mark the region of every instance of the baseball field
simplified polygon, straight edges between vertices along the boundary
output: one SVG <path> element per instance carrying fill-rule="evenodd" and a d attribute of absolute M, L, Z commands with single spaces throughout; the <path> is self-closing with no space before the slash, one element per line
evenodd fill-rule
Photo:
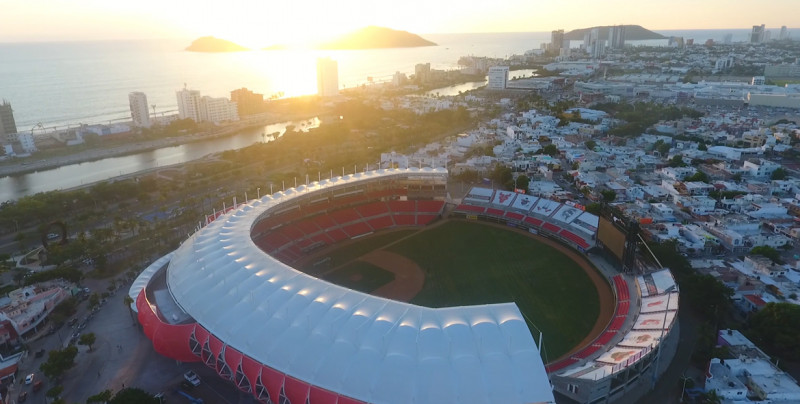
<path fill-rule="evenodd" d="M 336 245 L 331 251 L 322 251 L 307 262 L 329 257 L 330 266 L 322 271 L 315 269 L 316 275 L 333 283 L 365 292 L 428 307 L 445 307 L 515 302 L 527 320 L 535 339 L 543 332 L 546 361 L 552 361 L 587 343 L 604 328 L 613 311 L 614 300 L 608 284 L 582 256 L 558 243 L 514 229 L 496 225 L 458 220 L 449 220 L 419 229 L 406 229 L 386 232 Z"/>

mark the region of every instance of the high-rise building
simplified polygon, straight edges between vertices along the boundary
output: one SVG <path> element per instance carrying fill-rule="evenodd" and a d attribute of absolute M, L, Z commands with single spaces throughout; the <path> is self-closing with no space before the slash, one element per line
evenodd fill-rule
<path fill-rule="evenodd" d="M 606 41 L 599 38 L 600 33 L 599 28 L 593 28 L 589 33 L 589 41 L 588 46 L 586 50 L 592 58 L 597 59 L 601 58 L 605 53 Z"/>
<path fill-rule="evenodd" d="M 501 90 L 506 89 L 508 80 L 509 70 L 510 70 L 508 66 L 494 66 L 489 68 L 488 73 L 488 80 L 487 89 L 492 90 Z"/>
<path fill-rule="evenodd" d="M 6 135 L 12 134 L 16 134 L 17 130 L 15 122 L 11 105 L 8 101 L 4 100 L 0 105 L 0 136 L 4 137 Z"/>
<path fill-rule="evenodd" d="M 789 39 L 789 35 L 788 30 L 786 26 L 782 26 L 780 30 L 779 39 L 780 40 L 787 40 Z"/>
<path fill-rule="evenodd" d="M 330 58 L 319 58 L 317 61 L 317 81 L 318 95 L 324 97 L 334 96 L 338 95 L 339 90 L 338 83 L 338 63 Z"/>
<path fill-rule="evenodd" d="M 765 30 L 765 26 L 766 25 L 762 24 L 760 26 L 754 25 L 751 32 L 750 38 L 750 42 L 753 43 L 760 43 L 764 42 Z"/>
<path fill-rule="evenodd" d="M 177 91 L 176 94 L 178 103 L 179 115 L 179 119 L 191 119 L 197 122 L 201 122 L 201 96 L 200 91 L 194 90 L 189 90 L 184 87 L 184 89 Z"/>
<path fill-rule="evenodd" d="M 264 108 L 264 98 L 263 94 L 254 93 L 246 88 L 243 88 L 231 91 L 231 101 L 236 103 L 237 106 L 238 116 L 242 117 L 243 116 L 251 115 L 263 112 Z"/>
<path fill-rule="evenodd" d="M 203 96 L 200 101 L 200 115 L 201 121 L 208 122 L 212 122 L 216 124 L 221 122 L 238 121 L 239 119 L 237 108 L 237 104 L 223 97 L 216 98 L 207 96 Z"/>
<path fill-rule="evenodd" d="M 562 29 L 551 31 L 551 41 L 549 46 L 549 50 L 559 52 L 563 48 L 565 39 L 564 38 L 564 32 L 565 31 Z"/>
<path fill-rule="evenodd" d="M 431 71 L 430 63 L 419 63 L 415 65 L 415 72 L 414 79 L 417 83 L 424 84 L 430 79 Z"/>
<path fill-rule="evenodd" d="M 131 92 L 129 95 L 129 102 L 133 126 L 147 128 L 151 126 L 149 108 L 146 95 L 142 92 Z"/>
<path fill-rule="evenodd" d="M 733 35 L 729 33 L 725 35 L 723 41 L 724 44 L 731 44 Z"/>
<path fill-rule="evenodd" d="M 612 49 L 623 49 L 625 45 L 625 39 L 626 29 L 624 25 L 620 25 L 618 26 L 613 26 L 609 27 L 608 43 L 608 47 Z"/>
<path fill-rule="evenodd" d="M 179 119 L 191 119 L 197 122 L 211 122 L 216 123 L 239 120 L 237 108 L 237 104 L 223 97 L 217 98 L 206 96 L 201 96 L 201 91 L 185 89 L 176 92 L 178 101 L 179 115 Z"/>

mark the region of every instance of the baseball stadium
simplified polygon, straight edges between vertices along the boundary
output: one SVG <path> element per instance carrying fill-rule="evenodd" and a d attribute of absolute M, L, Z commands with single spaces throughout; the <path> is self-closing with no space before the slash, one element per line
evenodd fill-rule
<path fill-rule="evenodd" d="M 615 244 L 626 237 L 616 227 L 573 204 L 504 191 L 475 187 L 456 200 L 448 194 L 446 168 L 372 170 L 309 183 L 235 206 L 208 217 L 207 223 L 173 252 L 148 266 L 129 290 L 141 326 L 159 354 L 184 362 L 201 362 L 262 403 L 440 403 L 444 402 L 507 403 L 554 403 L 557 394 L 578 402 L 611 402 L 629 393 L 653 370 L 677 315 L 677 289 L 668 270 L 634 276 L 596 265 L 602 251 L 626 253 Z"/>

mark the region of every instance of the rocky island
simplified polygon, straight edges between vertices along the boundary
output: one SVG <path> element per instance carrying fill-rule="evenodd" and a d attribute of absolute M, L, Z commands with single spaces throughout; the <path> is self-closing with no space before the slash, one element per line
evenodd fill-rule
<path fill-rule="evenodd" d="M 330 50 L 346 50 L 369 49 L 392 48 L 420 47 L 427 46 L 436 46 L 437 44 L 427 40 L 415 34 L 383 27 L 370 26 L 345 35 L 332 41 L 321 44 L 316 48 Z"/>
<path fill-rule="evenodd" d="M 206 36 L 194 40 L 191 45 L 184 49 L 188 51 L 199 52 L 207 52 L 211 53 L 220 52 L 230 52 L 247 51 L 251 49 L 242 46 L 230 41 L 210 36 Z"/>
<path fill-rule="evenodd" d="M 625 29 L 625 40 L 642 40 L 667 39 L 667 37 L 644 28 L 639 25 L 624 25 Z M 608 34 L 609 26 L 597 26 L 593 27 L 573 30 L 568 32 L 564 35 L 564 39 L 571 40 L 583 40 L 585 34 L 596 28 L 599 29 L 599 38 L 607 38 Z"/>

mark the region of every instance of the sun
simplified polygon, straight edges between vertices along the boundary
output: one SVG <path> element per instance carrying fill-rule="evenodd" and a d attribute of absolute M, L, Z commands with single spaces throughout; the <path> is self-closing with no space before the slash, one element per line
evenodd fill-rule
<path fill-rule="evenodd" d="M 333 2 L 302 2 L 311 4 L 304 8 L 295 4 L 276 4 L 276 2 L 251 2 L 245 7 L 240 3 L 224 10 L 209 24 L 205 24 L 208 34 L 256 49 L 277 45 L 284 45 L 294 48 L 306 48 L 320 42 L 330 41 L 343 34 L 370 25 L 359 21 L 364 15 L 348 14 L 347 10 L 328 4 Z"/>

